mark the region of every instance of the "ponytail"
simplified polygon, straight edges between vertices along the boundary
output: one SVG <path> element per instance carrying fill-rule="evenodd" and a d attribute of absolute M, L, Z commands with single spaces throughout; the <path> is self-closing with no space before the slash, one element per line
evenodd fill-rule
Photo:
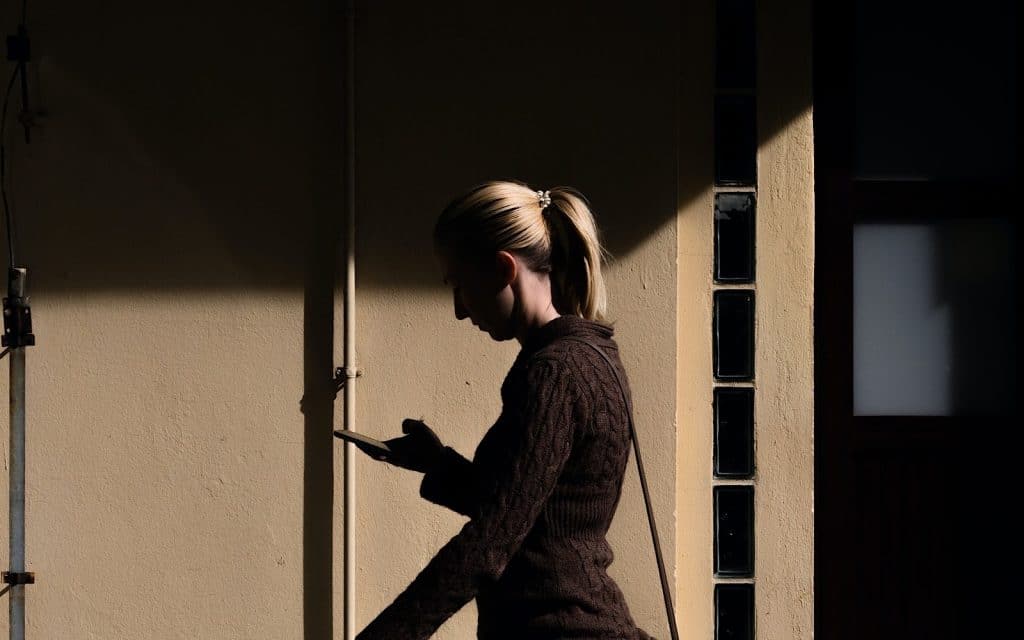
<path fill-rule="evenodd" d="M 555 306 L 560 312 L 581 316 L 588 319 L 601 321 L 605 318 L 607 297 L 601 266 L 607 254 L 601 245 L 596 224 L 585 197 L 578 191 L 570 187 L 557 187 L 550 190 L 551 203 L 543 211 L 550 230 L 552 295 Z"/>
<path fill-rule="evenodd" d="M 437 220 L 434 230 L 435 245 L 458 256 L 471 259 L 485 258 L 500 250 L 515 251 L 532 270 L 551 274 L 552 301 L 558 313 L 574 315 L 597 321 L 604 321 L 607 298 L 601 267 L 607 253 L 600 244 L 597 226 L 585 197 L 572 187 L 556 187 L 549 190 L 550 203 L 543 199 L 525 183 L 513 179 L 480 184 L 449 203 Z"/>

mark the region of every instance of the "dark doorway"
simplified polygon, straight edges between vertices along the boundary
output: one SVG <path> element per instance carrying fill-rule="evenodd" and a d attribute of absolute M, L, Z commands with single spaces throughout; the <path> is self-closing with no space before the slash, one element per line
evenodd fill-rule
<path fill-rule="evenodd" d="M 939 639 L 1000 637 L 1017 626 L 1013 613 L 1019 542 L 1014 524 L 1021 501 L 1012 468 L 1020 457 L 1019 311 L 1021 234 L 1016 106 L 1016 6 L 1010 0 L 983 0 L 951 6 L 919 0 L 832 2 L 815 2 L 814 85 L 816 245 L 815 302 L 815 637 L 826 639 Z"/>

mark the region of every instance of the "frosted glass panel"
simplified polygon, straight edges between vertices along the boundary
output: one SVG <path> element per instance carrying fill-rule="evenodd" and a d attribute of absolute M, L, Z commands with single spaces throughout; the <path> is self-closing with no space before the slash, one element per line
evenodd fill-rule
<path fill-rule="evenodd" d="M 1012 401 L 1016 372 L 1016 353 L 1013 260 L 1013 226 L 1005 219 L 950 220 L 932 224 L 854 224 L 853 251 L 854 415 L 948 415 L 1005 413 Z"/>
<path fill-rule="evenodd" d="M 854 413 L 858 415 L 901 414 L 949 415 L 950 393 L 950 315 L 948 305 L 939 301 L 934 265 L 937 234 L 935 229 L 924 225 L 854 225 Z"/>

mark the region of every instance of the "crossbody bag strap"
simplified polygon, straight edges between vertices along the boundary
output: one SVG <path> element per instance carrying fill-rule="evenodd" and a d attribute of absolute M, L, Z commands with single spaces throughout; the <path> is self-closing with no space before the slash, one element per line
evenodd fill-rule
<path fill-rule="evenodd" d="M 648 487 L 645 475 L 636 431 L 633 420 L 633 414 L 631 398 L 626 392 L 625 385 L 619 372 L 607 354 L 595 344 L 582 338 L 567 336 L 565 338 L 588 345 L 604 358 L 612 371 L 618 384 L 627 408 L 627 413 L 635 456 L 639 473 L 659 571 L 671 636 L 672 640 L 679 640 L 676 624 L 673 605 L 655 521 Z"/>

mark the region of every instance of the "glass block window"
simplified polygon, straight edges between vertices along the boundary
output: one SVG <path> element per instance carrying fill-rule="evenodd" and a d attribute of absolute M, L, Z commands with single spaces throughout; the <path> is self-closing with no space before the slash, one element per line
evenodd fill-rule
<path fill-rule="evenodd" d="M 756 156 L 757 148 L 755 100 L 753 95 L 729 95 L 716 95 L 714 110 L 714 134 L 715 184 L 721 186 L 754 186 L 756 179 Z"/>
<path fill-rule="evenodd" d="M 755 85 L 756 63 L 755 51 L 756 47 L 755 30 L 755 0 L 717 0 L 716 5 L 716 15 L 715 78 L 717 89 L 753 89 Z"/>
<path fill-rule="evenodd" d="M 750 290 L 723 289 L 714 292 L 713 323 L 713 365 L 716 378 L 723 380 L 749 380 L 753 379 L 754 345 L 754 292 Z"/>
<path fill-rule="evenodd" d="M 754 389 L 750 387 L 716 387 L 714 391 L 713 411 L 714 415 L 714 472 L 717 477 L 748 478 L 754 474 Z"/>
<path fill-rule="evenodd" d="M 718 577 L 752 577 L 754 569 L 754 487 L 746 485 L 720 485 L 714 487 L 715 534 L 714 539 L 714 571 Z"/>
<path fill-rule="evenodd" d="M 715 589 L 714 599 L 715 603 L 715 640 L 754 640 L 754 584 L 716 584 Z"/>
<path fill-rule="evenodd" d="M 714 276 L 716 281 L 732 283 L 750 283 L 754 281 L 755 259 L 755 197 L 752 193 L 719 193 L 715 195 L 714 230 L 715 251 L 714 256 Z"/>

